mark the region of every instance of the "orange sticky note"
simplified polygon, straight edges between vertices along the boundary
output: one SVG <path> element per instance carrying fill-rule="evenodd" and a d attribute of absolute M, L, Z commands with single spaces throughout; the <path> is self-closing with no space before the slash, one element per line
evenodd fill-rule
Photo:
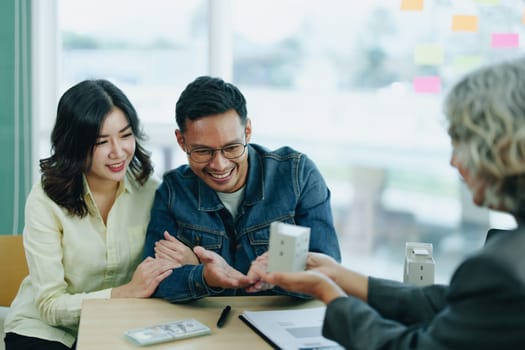
<path fill-rule="evenodd" d="M 416 93 L 439 93 L 441 89 L 441 80 L 439 76 L 418 76 L 413 79 L 413 88 Z"/>
<path fill-rule="evenodd" d="M 452 19 L 452 29 L 455 33 L 457 31 L 470 32 L 477 32 L 478 30 L 478 18 L 477 16 L 469 15 L 454 15 Z"/>
<path fill-rule="evenodd" d="M 402 0 L 401 5 L 401 10 L 408 11 L 419 11 L 423 10 L 424 4 L 424 0 Z"/>

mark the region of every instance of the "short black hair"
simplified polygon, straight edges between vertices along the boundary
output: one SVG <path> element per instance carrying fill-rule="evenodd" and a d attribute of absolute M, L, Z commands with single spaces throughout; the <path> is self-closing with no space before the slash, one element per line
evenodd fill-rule
<path fill-rule="evenodd" d="M 212 115 L 220 114 L 232 109 L 236 111 L 240 118 L 243 125 L 246 125 L 247 113 L 246 102 L 245 98 L 241 92 L 237 87 L 218 78 L 207 76 L 200 76 L 188 85 L 181 94 L 176 104 L 176 122 L 181 132 L 184 133 L 186 129 L 186 120 L 193 120 Z"/>

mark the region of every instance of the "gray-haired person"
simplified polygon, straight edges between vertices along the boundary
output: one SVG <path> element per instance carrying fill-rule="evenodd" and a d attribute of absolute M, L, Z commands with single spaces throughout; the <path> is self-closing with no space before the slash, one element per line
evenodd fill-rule
<path fill-rule="evenodd" d="M 513 230 L 490 230 L 486 244 L 480 251 L 466 259 L 453 274 L 449 286 L 437 285 L 418 287 L 365 276 L 344 267 L 323 254 L 310 254 L 307 261 L 308 271 L 298 273 L 270 273 L 262 278 L 268 282 L 279 285 L 285 289 L 312 295 L 328 304 L 322 334 L 352 350 L 373 349 L 391 350 L 402 349 L 446 350 L 525 349 L 525 227 L 523 223 L 525 216 L 525 58 L 493 65 L 474 71 L 456 84 L 448 95 L 444 107 L 453 148 L 450 164 L 456 168 L 470 190 L 475 204 L 512 214 L 519 225 Z"/>

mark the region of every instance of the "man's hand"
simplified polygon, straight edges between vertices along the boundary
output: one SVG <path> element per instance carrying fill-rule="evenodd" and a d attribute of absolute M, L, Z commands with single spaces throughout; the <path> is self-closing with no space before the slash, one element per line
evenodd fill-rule
<path fill-rule="evenodd" d="M 193 252 L 190 248 L 171 235 L 166 231 L 164 233 L 164 238 L 156 242 L 154 249 L 156 258 L 170 261 L 178 267 L 185 265 L 194 265 L 199 263 L 197 256 Z"/>
<path fill-rule="evenodd" d="M 208 286 L 218 288 L 244 288 L 256 282 L 232 267 L 219 255 L 211 250 L 207 250 L 202 247 L 198 246 L 193 249 L 193 251 L 204 266 L 203 271 L 203 276 Z"/>

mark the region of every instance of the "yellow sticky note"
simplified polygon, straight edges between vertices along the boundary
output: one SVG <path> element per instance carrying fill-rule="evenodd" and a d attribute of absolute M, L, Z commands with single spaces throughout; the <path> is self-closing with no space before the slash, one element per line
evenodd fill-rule
<path fill-rule="evenodd" d="M 424 0 L 402 0 L 401 3 L 401 10 L 408 11 L 419 11 L 423 10 L 424 4 Z"/>
<path fill-rule="evenodd" d="M 421 65 L 439 65 L 443 63 L 444 57 L 444 52 L 443 48 L 439 45 L 435 44 L 420 44 L 415 48 L 414 53 L 414 63 Z"/>
<path fill-rule="evenodd" d="M 525 11 L 524 14 L 522 18 L 522 23 L 525 24 Z"/>
<path fill-rule="evenodd" d="M 454 15 L 452 19 L 452 29 L 455 33 L 457 31 L 470 32 L 477 32 L 478 30 L 478 18 L 477 16 L 469 15 Z"/>
<path fill-rule="evenodd" d="M 470 71 L 480 66 L 483 62 L 482 56 L 478 56 L 472 55 L 470 56 L 458 56 L 454 58 L 453 63 L 454 71 L 458 74 L 462 74 L 468 71 Z"/>
<path fill-rule="evenodd" d="M 475 3 L 491 5 L 496 5 L 500 4 L 500 0 L 474 0 Z"/>

